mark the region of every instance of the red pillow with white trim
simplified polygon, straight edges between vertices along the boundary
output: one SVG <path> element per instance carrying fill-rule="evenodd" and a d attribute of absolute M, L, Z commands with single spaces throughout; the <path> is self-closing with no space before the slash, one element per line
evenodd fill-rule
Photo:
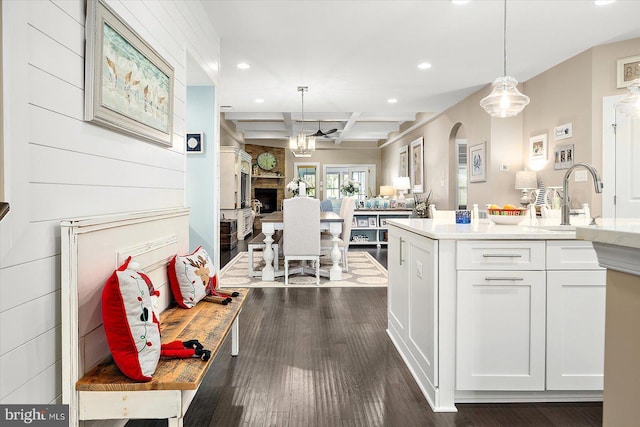
<path fill-rule="evenodd" d="M 150 381 L 160 359 L 161 344 L 159 328 L 153 312 L 149 287 L 150 279 L 142 272 L 129 268 L 130 256 L 110 277 L 103 288 L 102 297 L 102 311 L 103 325 L 109 347 L 115 363 L 125 376 L 137 381 Z"/>
<path fill-rule="evenodd" d="M 168 267 L 168 274 L 172 292 L 177 304 L 184 308 L 192 308 L 197 302 L 201 300 L 212 291 L 215 280 L 215 268 L 209 256 L 204 248 L 200 246 L 191 254 L 184 256 L 174 256 L 171 260 Z"/>

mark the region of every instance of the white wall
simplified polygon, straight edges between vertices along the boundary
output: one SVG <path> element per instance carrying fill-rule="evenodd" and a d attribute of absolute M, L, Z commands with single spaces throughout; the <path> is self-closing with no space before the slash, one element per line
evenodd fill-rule
<path fill-rule="evenodd" d="M 3 33 L 4 194 L 11 207 L 10 213 L 0 224 L 0 403 L 59 403 L 61 386 L 60 351 L 60 219 L 84 216 L 181 206 L 185 204 L 185 168 L 184 143 L 186 86 L 185 75 L 186 49 L 201 65 L 219 63 L 219 39 L 199 2 L 169 1 L 108 1 L 109 5 L 136 31 L 175 68 L 174 123 L 174 143 L 172 148 L 160 147 L 83 121 L 84 89 L 84 42 L 85 0 L 2 1 Z M 217 83 L 218 75 L 209 68 L 212 81 Z"/>

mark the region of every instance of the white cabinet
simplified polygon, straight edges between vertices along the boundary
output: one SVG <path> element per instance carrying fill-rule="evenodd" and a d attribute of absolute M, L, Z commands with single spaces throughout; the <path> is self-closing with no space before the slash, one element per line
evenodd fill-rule
<path fill-rule="evenodd" d="M 375 244 L 379 247 L 388 243 L 388 233 L 387 220 L 397 218 L 407 218 L 411 216 L 412 210 L 397 209 L 383 210 L 361 210 L 359 209 L 354 211 L 354 222 L 352 226 L 350 245 L 368 245 Z"/>
<path fill-rule="evenodd" d="M 606 270 L 599 266 L 591 242 L 579 241 L 548 241 L 547 246 L 547 365 L 546 383 L 549 390 L 603 390 Z"/>
<path fill-rule="evenodd" d="M 251 233 L 253 229 L 253 224 L 251 220 L 251 206 L 250 202 L 251 192 L 251 156 L 247 153 L 235 147 L 220 147 L 220 198 L 221 214 L 228 219 L 236 219 L 238 223 L 238 239 L 243 241 L 245 236 Z"/>
<path fill-rule="evenodd" d="M 438 382 L 438 241 L 420 237 L 396 227 L 389 227 L 389 252 L 394 255 L 388 259 L 389 278 L 393 277 L 393 281 L 390 280 L 388 290 L 388 332 L 421 384 L 425 385 L 433 401 Z"/>
<path fill-rule="evenodd" d="M 457 275 L 458 282 L 457 363 L 456 389 L 461 390 L 544 390 L 545 370 L 545 271 L 487 271 L 459 271 Z"/>

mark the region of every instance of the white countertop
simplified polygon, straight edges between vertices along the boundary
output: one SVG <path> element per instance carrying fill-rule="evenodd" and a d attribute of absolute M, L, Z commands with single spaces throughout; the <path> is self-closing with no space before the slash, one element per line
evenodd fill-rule
<path fill-rule="evenodd" d="M 474 224 L 458 224 L 429 219 L 415 218 L 407 219 L 389 219 L 388 223 L 431 239 L 444 240 L 548 240 L 559 239 L 564 240 L 577 238 L 575 229 L 556 230 L 560 220 L 545 220 L 537 219 L 532 221 L 527 218 L 517 225 L 501 225 L 495 224 L 487 219 L 483 219 Z M 583 220 L 580 225 L 585 225 Z M 551 227 L 551 229 L 544 228 Z"/>
<path fill-rule="evenodd" d="M 596 243 L 600 243 L 624 247 L 640 249 L 640 219 L 609 219 L 607 220 L 599 221 L 599 225 L 590 227 L 578 227 L 576 233 L 577 238 L 592 241 Z"/>

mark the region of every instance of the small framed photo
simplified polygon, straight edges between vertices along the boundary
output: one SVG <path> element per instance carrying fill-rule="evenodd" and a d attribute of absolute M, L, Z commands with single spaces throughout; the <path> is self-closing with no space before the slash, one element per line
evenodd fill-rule
<path fill-rule="evenodd" d="M 566 169 L 570 168 L 573 164 L 575 155 L 574 148 L 574 144 L 569 144 L 571 145 L 556 146 L 554 153 L 554 169 L 557 170 Z"/>
<path fill-rule="evenodd" d="M 186 133 L 186 153 L 204 153 L 204 142 L 203 133 Z"/>
<path fill-rule="evenodd" d="M 357 221 L 357 226 L 360 227 L 367 227 L 368 225 L 368 223 L 367 218 L 358 218 Z"/>
<path fill-rule="evenodd" d="M 482 143 L 469 147 L 469 155 L 468 157 L 470 174 L 469 177 L 469 182 L 482 182 L 486 181 L 486 142 L 482 142 Z"/>
<path fill-rule="evenodd" d="M 375 217 L 369 217 L 368 220 L 368 226 L 371 227 L 377 227 L 377 221 Z"/>
<path fill-rule="evenodd" d="M 387 225 L 387 219 L 383 218 L 380 219 L 381 225 L 382 227 L 386 227 Z"/>
<path fill-rule="evenodd" d="M 622 58 L 617 60 L 617 88 L 623 88 L 628 87 L 631 82 L 636 79 L 640 78 L 640 55 L 634 56 Z"/>
<path fill-rule="evenodd" d="M 364 209 L 365 205 L 365 201 L 363 200 L 358 200 L 357 205 L 358 209 Z"/>
<path fill-rule="evenodd" d="M 547 158 L 547 134 L 540 134 L 542 135 L 537 135 L 530 138 L 530 160 L 538 160 L 542 159 L 543 160 Z"/>
<path fill-rule="evenodd" d="M 395 199 L 390 199 L 389 204 L 390 209 L 394 209 L 397 208 L 397 200 Z"/>

